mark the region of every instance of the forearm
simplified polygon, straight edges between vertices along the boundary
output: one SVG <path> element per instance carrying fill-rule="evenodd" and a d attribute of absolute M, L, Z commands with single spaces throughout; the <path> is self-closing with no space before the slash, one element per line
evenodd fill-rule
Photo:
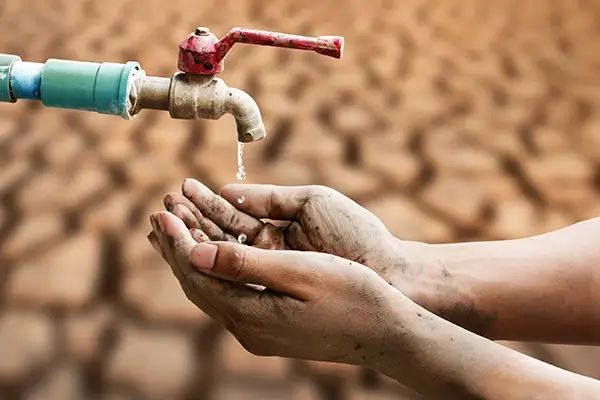
<path fill-rule="evenodd" d="M 573 399 L 583 400 L 597 397 L 600 392 L 600 382 L 555 367 L 524 355 L 467 331 L 430 313 L 402 295 L 394 303 L 394 315 L 387 320 L 389 327 L 378 342 L 380 347 L 372 352 L 377 355 L 367 360 L 368 366 L 395 379 L 419 392 L 432 398 L 457 399 Z"/>
<path fill-rule="evenodd" d="M 600 219 L 593 219 L 561 230 L 530 238 L 506 241 L 421 246 L 419 261 L 422 265 L 423 274 L 431 275 L 423 281 L 430 283 L 422 286 L 414 300 L 440 316 L 475 332 L 493 339 L 566 343 L 592 344 L 600 342 L 600 315 L 597 311 L 600 304 L 600 284 L 597 270 L 600 263 Z"/>

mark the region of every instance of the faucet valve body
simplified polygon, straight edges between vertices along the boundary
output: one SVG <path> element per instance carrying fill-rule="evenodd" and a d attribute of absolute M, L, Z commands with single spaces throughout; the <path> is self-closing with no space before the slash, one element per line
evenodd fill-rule
<path fill-rule="evenodd" d="M 20 99 L 41 101 L 44 106 L 59 108 L 98 112 L 102 114 L 117 115 L 129 120 L 143 109 L 166 110 L 174 119 L 218 119 L 228 112 L 236 119 L 238 142 L 251 142 L 263 139 L 266 133 L 259 108 L 251 96 L 239 89 L 229 88 L 222 79 L 215 77 L 224 70 L 224 60 L 235 43 L 243 43 L 314 51 L 320 54 L 340 59 L 343 53 L 344 41 L 342 37 L 333 36 L 309 37 L 241 28 L 235 28 L 219 39 L 206 28 L 197 28 L 179 46 L 178 67 L 180 71 L 169 78 L 147 76 L 145 72 L 136 61 L 123 64 L 106 62 L 100 63 L 50 59 L 44 63 L 24 62 L 19 56 L 0 54 L 0 102 L 14 103 Z"/>
<path fill-rule="evenodd" d="M 139 82 L 139 89 L 136 100 L 136 110 L 146 108 L 168 110 L 172 119 L 206 119 L 217 120 L 227 113 L 232 114 L 236 121 L 238 137 L 238 142 L 252 142 L 260 140 L 266 137 L 266 132 L 258 106 L 252 97 L 239 89 L 229 88 L 223 80 L 214 76 L 180 73 L 176 73 L 170 80 L 166 78 L 142 77 Z"/>

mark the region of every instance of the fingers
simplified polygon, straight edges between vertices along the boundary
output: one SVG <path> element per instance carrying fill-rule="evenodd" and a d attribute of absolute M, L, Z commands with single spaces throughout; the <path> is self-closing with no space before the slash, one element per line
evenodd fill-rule
<path fill-rule="evenodd" d="M 223 187 L 221 191 L 221 196 L 229 202 L 235 202 L 237 198 L 244 197 L 244 201 L 236 206 L 241 210 L 259 219 L 266 218 L 277 220 L 296 220 L 305 203 L 315 194 L 324 190 L 323 188 L 316 186 L 288 186 L 231 184 Z"/>
<path fill-rule="evenodd" d="M 200 243 L 210 241 L 210 239 L 202 230 L 198 229 L 190 229 L 190 232 L 192 237 L 196 242 Z"/>
<path fill-rule="evenodd" d="M 293 221 L 285 230 L 285 241 L 294 249 L 302 251 L 320 251 L 313 246 L 305 232 L 299 222 Z"/>
<path fill-rule="evenodd" d="M 188 298 L 209 315 L 230 327 L 236 315 L 258 315 L 264 313 L 265 308 L 260 301 L 260 292 L 247 287 L 216 279 L 195 269 L 190 262 L 191 252 L 195 246 L 211 246 L 205 243 L 197 244 L 183 222 L 168 211 L 151 214 L 150 218 L 154 233 L 158 240 L 160 247 L 173 271 L 178 278 Z M 210 253 L 204 253 L 204 257 L 211 257 Z M 232 244 L 225 242 L 219 242 L 223 244 Z"/>
<path fill-rule="evenodd" d="M 187 207 L 183 205 L 179 204 L 175 204 L 170 211 L 176 216 L 182 220 L 188 229 L 198 229 L 200 225 L 198 220 L 193 214 L 191 210 Z"/>
<path fill-rule="evenodd" d="M 161 212 L 150 215 L 150 219 L 154 235 L 158 238 L 158 243 L 164 258 L 167 260 L 177 278 L 181 281 L 185 280 L 190 271 L 193 271 L 187 258 L 192 248 L 197 244 L 183 222 L 178 218 L 167 212 Z"/>
<path fill-rule="evenodd" d="M 203 216 L 210 220 L 225 232 L 229 233 L 236 237 L 242 233 L 246 234 L 250 244 L 263 227 L 263 223 L 257 219 L 237 209 L 233 204 L 238 204 L 236 198 L 229 201 L 214 193 L 207 187 L 196 180 L 192 179 L 186 179 L 182 185 L 182 193 L 186 197 L 199 209 Z"/>
<path fill-rule="evenodd" d="M 171 212 L 179 218 L 183 220 L 188 228 L 199 228 L 206 233 L 211 240 L 224 241 L 236 241 L 236 238 L 225 232 L 209 219 L 202 215 L 199 209 L 187 198 L 183 195 L 178 193 L 169 193 L 164 197 L 163 202 L 167 210 Z"/>
<path fill-rule="evenodd" d="M 283 230 L 274 225 L 270 223 L 266 223 L 260 233 L 256 237 L 253 242 L 253 246 L 263 249 L 268 250 L 283 250 L 287 249 L 285 241 L 285 236 Z"/>
<path fill-rule="evenodd" d="M 147 236 L 148 240 L 156 252 L 163 257 L 164 260 L 168 262 L 166 256 L 160 246 L 159 240 L 155 232 L 151 231 Z M 190 233 L 193 239 L 198 243 L 210 241 L 210 238 L 202 231 L 198 229 L 190 229 Z"/>
<path fill-rule="evenodd" d="M 160 254 L 162 255 L 162 250 L 160 247 L 160 245 L 157 237 L 153 230 L 152 233 L 151 231 L 147 236 L 147 238 L 150 243 L 154 249 L 156 251 Z M 165 261 L 167 261 L 166 258 Z"/>
<path fill-rule="evenodd" d="M 322 288 L 327 285 L 326 281 L 331 278 L 338 279 L 340 274 L 338 271 L 344 271 L 348 261 L 337 257 L 319 253 L 291 251 L 264 250 L 232 243 L 218 242 L 197 244 L 190 253 L 190 260 L 193 266 L 199 270 L 213 276 L 233 282 L 258 284 L 277 292 L 301 300 L 311 300 L 317 292 L 322 294 Z M 340 262 L 344 266 L 337 266 Z"/>
<path fill-rule="evenodd" d="M 175 206 L 180 205 L 185 206 L 193 214 L 196 219 L 198 223 L 203 217 L 199 210 L 195 206 L 191 201 L 181 194 L 177 193 L 168 193 L 163 199 L 163 203 L 167 211 L 172 212 Z M 193 228 L 190 225 L 189 228 Z"/>
<path fill-rule="evenodd" d="M 197 269 L 193 267 L 190 260 L 191 252 L 198 244 L 194 239 L 181 220 L 167 212 L 160 212 L 151 215 L 151 220 L 153 228 L 153 233 L 157 236 L 160 248 L 165 255 L 175 275 L 182 278 L 181 280 L 190 280 L 192 277 L 196 283 L 196 289 L 206 290 L 210 289 L 226 290 L 212 277 L 201 274 Z M 206 239 L 207 237 L 201 235 L 200 239 Z M 228 282 L 223 282 L 227 286 L 231 286 Z"/>

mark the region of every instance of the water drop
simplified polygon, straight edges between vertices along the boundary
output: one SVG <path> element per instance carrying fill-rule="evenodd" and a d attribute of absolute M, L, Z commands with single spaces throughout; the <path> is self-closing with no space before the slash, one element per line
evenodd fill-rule
<path fill-rule="evenodd" d="M 236 175 L 237 179 L 241 181 L 242 180 L 246 179 L 246 175 L 243 164 L 243 159 L 244 143 L 242 142 L 238 142 L 237 155 L 237 161 L 238 171 Z"/>
<path fill-rule="evenodd" d="M 245 197 L 244 196 L 240 196 L 237 198 L 237 202 L 240 204 L 241 204 L 245 201 Z"/>
<path fill-rule="evenodd" d="M 241 181 L 246 179 L 246 174 L 242 167 L 241 169 L 238 169 L 238 171 L 236 175 L 237 179 Z"/>
<path fill-rule="evenodd" d="M 237 239 L 239 244 L 245 244 L 247 240 L 247 235 L 243 233 L 241 233 L 238 237 Z"/>

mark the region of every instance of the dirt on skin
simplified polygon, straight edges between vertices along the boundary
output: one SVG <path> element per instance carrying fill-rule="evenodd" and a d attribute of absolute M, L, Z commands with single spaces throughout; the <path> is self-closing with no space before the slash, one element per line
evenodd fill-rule
<path fill-rule="evenodd" d="M 50 58 L 121 62 L 137 59 L 150 75 L 169 76 L 177 69 L 177 46 L 197 25 L 207 26 L 220 37 L 234 25 L 311 35 L 344 35 L 347 49 L 342 61 L 305 52 L 237 44 L 228 57 L 222 78 L 231 86 L 248 91 L 260 105 L 269 135 L 265 141 L 245 146 L 244 165 L 250 182 L 296 185 L 323 184 L 334 187 L 374 211 L 398 237 L 435 242 L 520 237 L 558 228 L 600 214 L 600 74 L 599 1 L 545 0 L 470 0 L 346 1 L 343 8 L 334 0 L 272 2 L 266 8 L 263 1 L 56 0 L 0 0 L 0 20 L 6 34 L 0 35 L 0 51 L 40 63 Z M 45 109 L 34 103 L 0 104 L 0 398 L 65 399 L 390 399 L 417 398 L 387 378 L 355 368 L 252 357 L 188 302 L 171 273 L 146 241 L 149 213 L 162 207 L 162 194 L 178 189 L 184 178 L 193 176 L 215 188 L 236 180 L 236 130 L 232 117 L 217 121 L 173 121 L 165 113 L 145 111 L 132 121 L 89 113 Z M 572 370 L 600 378 L 599 349 L 582 347 L 509 344 L 523 352 Z"/>

